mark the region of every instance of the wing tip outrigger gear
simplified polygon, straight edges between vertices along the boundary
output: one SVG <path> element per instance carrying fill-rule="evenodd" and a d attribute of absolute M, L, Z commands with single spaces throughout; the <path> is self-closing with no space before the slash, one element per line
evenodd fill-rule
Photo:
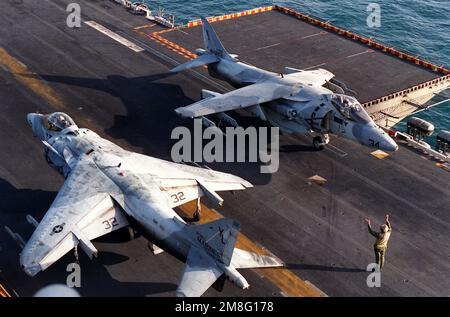
<path fill-rule="evenodd" d="M 6 226 L 4 226 L 4 228 L 5 230 L 18 245 L 22 250 L 25 247 L 26 243 L 22 236 L 19 234 L 13 231 L 10 227 Z"/>

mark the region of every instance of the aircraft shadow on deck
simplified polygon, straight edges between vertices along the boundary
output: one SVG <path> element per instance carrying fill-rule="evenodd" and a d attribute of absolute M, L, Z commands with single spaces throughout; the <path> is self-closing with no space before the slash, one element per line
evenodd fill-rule
<path fill-rule="evenodd" d="M 37 219 L 41 219 L 58 193 L 57 192 L 29 189 L 18 189 L 6 180 L 0 178 L 0 198 L 2 202 L 2 206 L 0 210 L 0 244 L 15 245 L 12 239 L 5 233 L 4 226 L 6 225 L 17 231 L 26 239 L 30 236 L 33 231 L 33 227 L 26 222 L 26 215 L 29 214 Z M 2 257 L 0 257 L 0 265 L 2 262 Z"/>
<path fill-rule="evenodd" d="M 169 292 L 173 292 L 178 288 L 176 284 L 164 282 L 134 282 L 120 281 L 111 276 L 107 268 L 110 266 L 118 265 L 124 262 L 132 261 L 129 257 L 112 252 L 100 251 L 97 259 L 90 260 L 84 253 L 80 252 L 79 257 L 79 262 L 81 270 L 81 287 L 75 289 L 84 297 L 112 297 L 116 296 L 127 297 L 140 297 L 161 294 Z M 67 265 L 76 261 L 72 252 L 70 252 L 45 271 L 41 272 L 35 278 L 30 278 L 23 273 L 18 275 L 19 281 L 16 280 L 17 284 L 22 285 L 21 291 L 27 296 L 31 296 L 42 287 L 52 284 L 65 284 L 67 278 L 72 271 L 67 272 Z M 146 279 L 146 276 L 142 275 L 141 279 Z M 130 268 L 122 268 L 119 270 L 125 270 Z"/>
<path fill-rule="evenodd" d="M 26 240 L 30 237 L 34 229 L 26 220 L 26 215 L 30 214 L 39 221 L 45 214 L 57 193 L 50 191 L 27 189 L 18 189 L 4 179 L 0 179 L 0 197 L 2 204 L 0 211 L 0 267 L 14 282 L 13 286 L 21 296 L 31 296 L 41 288 L 54 283 L 65 283 L 68 275 L 67 265 L 75 261 L 74 254 L 70 252 L 49 268 L 33 278 L 29 277 L 20 269 L 19 256 L 20 249 L 4 229 L 5 225 L 9 226 Z M 162 282 L 123 282 L 115 280 L 105 267 L 118 264 L 131 260 L 126 256 L 111 252 L 99 251 L 99 259 L 90 260 L 83 252 L 79 252 L 80 261 L 82 272 L 82 286 L 79 290 L 82 296 L 143 296 L 175 291 L 178 285 Z M 116 240 L 111 237 L 111 241 Z"/>
<path fill-rule="evenodd" d="M 104 79 L 49 75 L 39 74 L 38 76 L 47 82 L 56 83 L 90 89 L 104 92 L 120 99 L 127 110 L 127 116 L 115 115 L 115 124 L 104 132 L 114 139 L 124 139 L 132 145 L 144 148 L 144 154 L 171 161 L 170 151 L 172 147 L 177 141 L 170 138 L 172 130 L 177 127 L 184 126 L 193 131 L 193 120 L 181 118 L 175 113 L 174 109 L 196 102 L 187 97 L 180 86 L 166 83 L 155 83 L 155 81 L 170 77 L 173 73 L 162 73 L 149 76 L 130 78 L 118 75 L 111 75 Z M 205 163 L 198 163 L 223 172 L 231 173 L 246 179 L 255 185 L 269 184 L 271 178 L 271 174 L 260 174 L 261 162 L 232 163 L 218 162 L 213 164 Z M 251 125 L 264 125 L 262 121 L 242 116 L 242 124 L 244 128 Z"/>
<path fill-rule="evenodd" d="M 183 119 L 176 116 L 173 111 L 176 107 L 189 104 L 193 101 L 186 97 L 180 87 L 176 85 L 154 82 L 172 75 L 165 73 L 133 78 L 129 78 L 119 75 L 111 75 L 104 78 L 97 78 L 62 76 L 39 74 L 39 77 L 48 82 L 83 88 L 83 92 L 87 95 L 91 94 L 91 90 L 103 92 L 120 99 L 128 113 L 124 116 L 118 115 L 114 116 L 114 125 L 103 131 L 114 139 L 125 139 L 132 145 L 140 147 L 145 146 L 146 154 L 167 160 L 170 156 L 170 149 L 173 142 L 170 138 L 171 132 L 175 127 L 183 125 Z M 118 112 L 110 107 L 105 99 L 104 110 Z"/>
<path fill-rule="evenodd" d="M 320 271 L 339 272 L 358 273 L 362 272 L 366 272 L 366 270 L 359 268 L 348 268 L 329 266 L 318 265 L 304 264 L 286 264 L 286 267 L 293 270 L 303 270 Z"/>
<path fill-rule="evenodd" d="M 97 259 L 91 260 L 84 254 L 80 254 L 80 265 L 82 272 L 81 288 L 77 289 L 82 296 L 92 296 L 96 297 L 101 296 L 113 297 L 115 296 L 140 297 L 160 294 L 168 292 L 175 292 L 177 285 L 172 283 L 162 282 L 133 282 L 119 281 L 112 277 L 106 267 L 117 265 L 129 261 L 133 261 L 128 257 L 114 252 L 100 251 Z M 65 272 L 67 264 L 74 261 L 74 255 L 69 253 L 65 257 L 61 259 L 60 263 L 55 263 L 55 267 L 52 272 L 49 271 L 50 278 L 56 277 L 55 283 L 60 282 L 66 278 L 69 273 Z M 143 275 L 140 277 L 145 280 L 145 276 Z M 129 268 L 122 268 L 123 271 Z"/>

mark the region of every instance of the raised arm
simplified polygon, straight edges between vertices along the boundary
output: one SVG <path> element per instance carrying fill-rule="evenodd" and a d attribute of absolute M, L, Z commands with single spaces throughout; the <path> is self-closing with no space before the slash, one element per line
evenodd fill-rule
<path fill-rule="evenodd" d="M 372 230 L 371 226 L 371 222 L 370 219 L 366 218 L 364 219 L 368 226 L 368 230 L 370 234 L 374 236 L 375 238 L 379 238 L 379 233 L 373 230 Z"/>
<path fill-rule="evenodd" d="M 386 223 L 389 228 L 389 230 L 392 230 L 392 227 L 390 222 L 389 221 L 389 214 L 386 214 L 385 219 Z"/>

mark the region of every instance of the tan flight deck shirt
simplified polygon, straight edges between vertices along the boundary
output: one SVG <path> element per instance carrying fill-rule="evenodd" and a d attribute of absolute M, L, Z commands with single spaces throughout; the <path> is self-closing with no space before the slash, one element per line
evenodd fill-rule
<path fill-rule="evenodd" d="M 374 245 L 374 247 L 380 250 L 386 250 L 388 241 L 390 237 L 392 230 L 392 229 L 391 225 L 389 221 L 385 221 L 388 227 L 388 231 L 386 232 L 379 232 L 373 231 L 369 223 L 368 227 L 369 231 L 369 232 L 377 239 Z"/>

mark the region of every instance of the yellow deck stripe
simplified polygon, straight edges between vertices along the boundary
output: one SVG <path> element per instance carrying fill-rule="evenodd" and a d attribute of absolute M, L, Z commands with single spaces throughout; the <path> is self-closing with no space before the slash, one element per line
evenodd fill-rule
<path fill-rule="evenodd" d="M 135 28 L 134 31 L 135 31 L 141 35 L 146 37 L 157 43 L 186 58 L 187 59 L 191 60 L 198 57 L 198 56 L 185 48 L 159 35 L 169 30 L 167 30 L 159 31 L 148 34 L 141 32 L 139 28 Z M 170 28 L 169 31 L 171 31 Z"/>
<path fill-rule="evenodd" d="M 153 38 L 156 39 L 170 46 L 175 49 L 180 51 L 189 56 L 196 59 L 197 55 L 188 50 L 181 46 L 162 37 L 156 33 L 154 33 L 150 35 L 152 39 Z"/>
<path fill-rule="evenodd" d="M 156 25 L 156 23 L 151 23 L 153 24 L 148 24 L 133 28 L 135 29 L 133 30 L 139 30 L 147 28 L 150 28 Z"/>
<path fill-rule="evenodd" d="M 0 297 L 11 297 L 11 296 L 1 284 L 0 285 Z"/>
<path fill-rule="evenodd" d="M 157 43 L 161 45 L 178 54 L 190 60 L 191 59 L 193 59 L 182 52 L 183 51 L 174 48 L 158 39 L 153 37 L 148 37 Z"/>
<path fill-rule="evenodd" d="M 12 56 L 4 49 L 0 47 L 0 64 L 4 66 L 13 74 L 16 79 L 29 88 L 35 93 L 40 96 L 57 109 L 61 110 L 65 108 L 64 104 L 61 99 L 57 96 L 51 88 L 40 80 L 38 76 L 29 71 L 27 67 Z"/>
<path fill-rule="evenodd" d="M 319 297 L 324 296 L 324 294 L 306 282 L 301 279 L 291 271 L 285 268 L 263 268 L 259 269 L 256 269 L 260 275 L 264 276 L 274 284 L 279 287 L 282 292 L 288 296 L 297 297 Z M 258 246 L 243 234 L 239 233 L 238 238 L 235 246 L 244 250 L 251 251 L 260 254 L 271 255 L 266 251 Z M 201 224 L 210 222 L 224 217 L 221 214 L 214 210 L 209 208 L 202 204 L 202 214 L 200 222 Z M 178 207 L 178 208 L 185 216 L 192 217 L 193 213 L 196 209 L 196 201 L 193 201 Z"/>
<path fill-rule="evenodd" d="M 0 65 L 2 65 L 22 84 L 44 100 L 57 111 L 67 112 L 69 109 L 55 91 L 36 74 L 30 71 L 28 67 L 8 53 L 4 48 L 0 47 Z M 85 127 L 98 127 L 89 119 L 82 116 L 78 119 L 78 123 Z M 121 141 L 117 142 L 121 144 Z"/>

